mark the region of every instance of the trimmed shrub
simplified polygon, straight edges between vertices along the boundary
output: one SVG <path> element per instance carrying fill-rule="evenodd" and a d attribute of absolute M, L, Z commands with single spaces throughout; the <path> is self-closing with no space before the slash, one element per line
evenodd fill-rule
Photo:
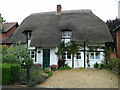
<path fill-rule="evenodd" d="M 94 64 L 94 68 L 99 68 L 99 64 L 97 62 Z"/>
<path fill-rule="evenodd" d="M 2 65 L 2 84 L 4 85 L 8 85 L 12 83 L 11 80 L 11 66 L 9 65 Z"/>
<path fill-rule="evenodd" d="M 19 81 L 20 71 L 20 65 L 16 64 L 6 64 L 2 65 L 2 84 L 4 85 L 8 85 L 13 83 Z"/>
<path fill-rule="evenodd" d="M 11 67 L 11 72 L 12 78 L 11 76 L 12 83 L 17 82 L 20 80 L 20 65 L 16 64 L 17 65 L 13 64 Z"/>

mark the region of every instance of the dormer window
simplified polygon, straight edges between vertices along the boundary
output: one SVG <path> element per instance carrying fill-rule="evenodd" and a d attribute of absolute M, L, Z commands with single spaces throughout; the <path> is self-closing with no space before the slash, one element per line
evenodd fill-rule
<path fill-rule="evenodd" d="M 62 30 L 62 41 L 66 42 L 64 43 L 70 42 L 72 34 L 71 30 L 65 29 L 66 30 Z"/>
<path fill-rule="evenodd" d="M 31 37 L 31 32 L 27 32 L 27 38 L 30 39 Z"/>
<path fill-rule="evenodd" d="M 72 32 L 70 31 L 63 31 L 62 34 L 62 38 L 71 38 Z"/>
<path fill-rule="evenodd" d="M 32 32 L 31 30 L 27 30 L 22 33 L 26 36 L 27 46 L 30 47 L 31 40 Z"/>

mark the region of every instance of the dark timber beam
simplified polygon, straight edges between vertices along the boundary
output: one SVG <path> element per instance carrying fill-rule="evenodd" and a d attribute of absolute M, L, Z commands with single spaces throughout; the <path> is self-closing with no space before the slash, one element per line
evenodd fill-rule
<path fill-rule="evenodd" d="M 86 62 L 85 57 L 86 53 L 85 55 L 86 49 L 85 47 L 86 45 L 84 41 L 84 68 L 86 68 Z"/>

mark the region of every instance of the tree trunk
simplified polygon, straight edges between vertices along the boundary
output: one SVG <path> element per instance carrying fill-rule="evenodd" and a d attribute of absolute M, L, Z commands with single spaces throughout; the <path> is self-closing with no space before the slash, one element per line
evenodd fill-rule
<path fill-rule="evenodd" d="M 28 82 L 30 78 L 30 66 L 27 66 L 26 69 L 26 81 Z"/>
<path fill-rule="evenodd" d="M 72 68 L 74 68 L 74 54 L 72 54 Z"/>

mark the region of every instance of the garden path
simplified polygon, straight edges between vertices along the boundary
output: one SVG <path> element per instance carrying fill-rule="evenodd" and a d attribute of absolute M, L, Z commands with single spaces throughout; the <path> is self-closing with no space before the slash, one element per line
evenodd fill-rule
<path fill-rule="evenodd" d="M 53 76 L 46 80 L 44 83 L 37 85 L 37 87 L 43 87 L 47 88 L 45 87 L 52 88 L 118 88 L 118 76 L 110 71 L 106 70 L 91 70 L 85 69 L 87 70 L 83 69 L 72 69 L 70 70 L 61 70 L 55 71 L 53 72 Z"/>

